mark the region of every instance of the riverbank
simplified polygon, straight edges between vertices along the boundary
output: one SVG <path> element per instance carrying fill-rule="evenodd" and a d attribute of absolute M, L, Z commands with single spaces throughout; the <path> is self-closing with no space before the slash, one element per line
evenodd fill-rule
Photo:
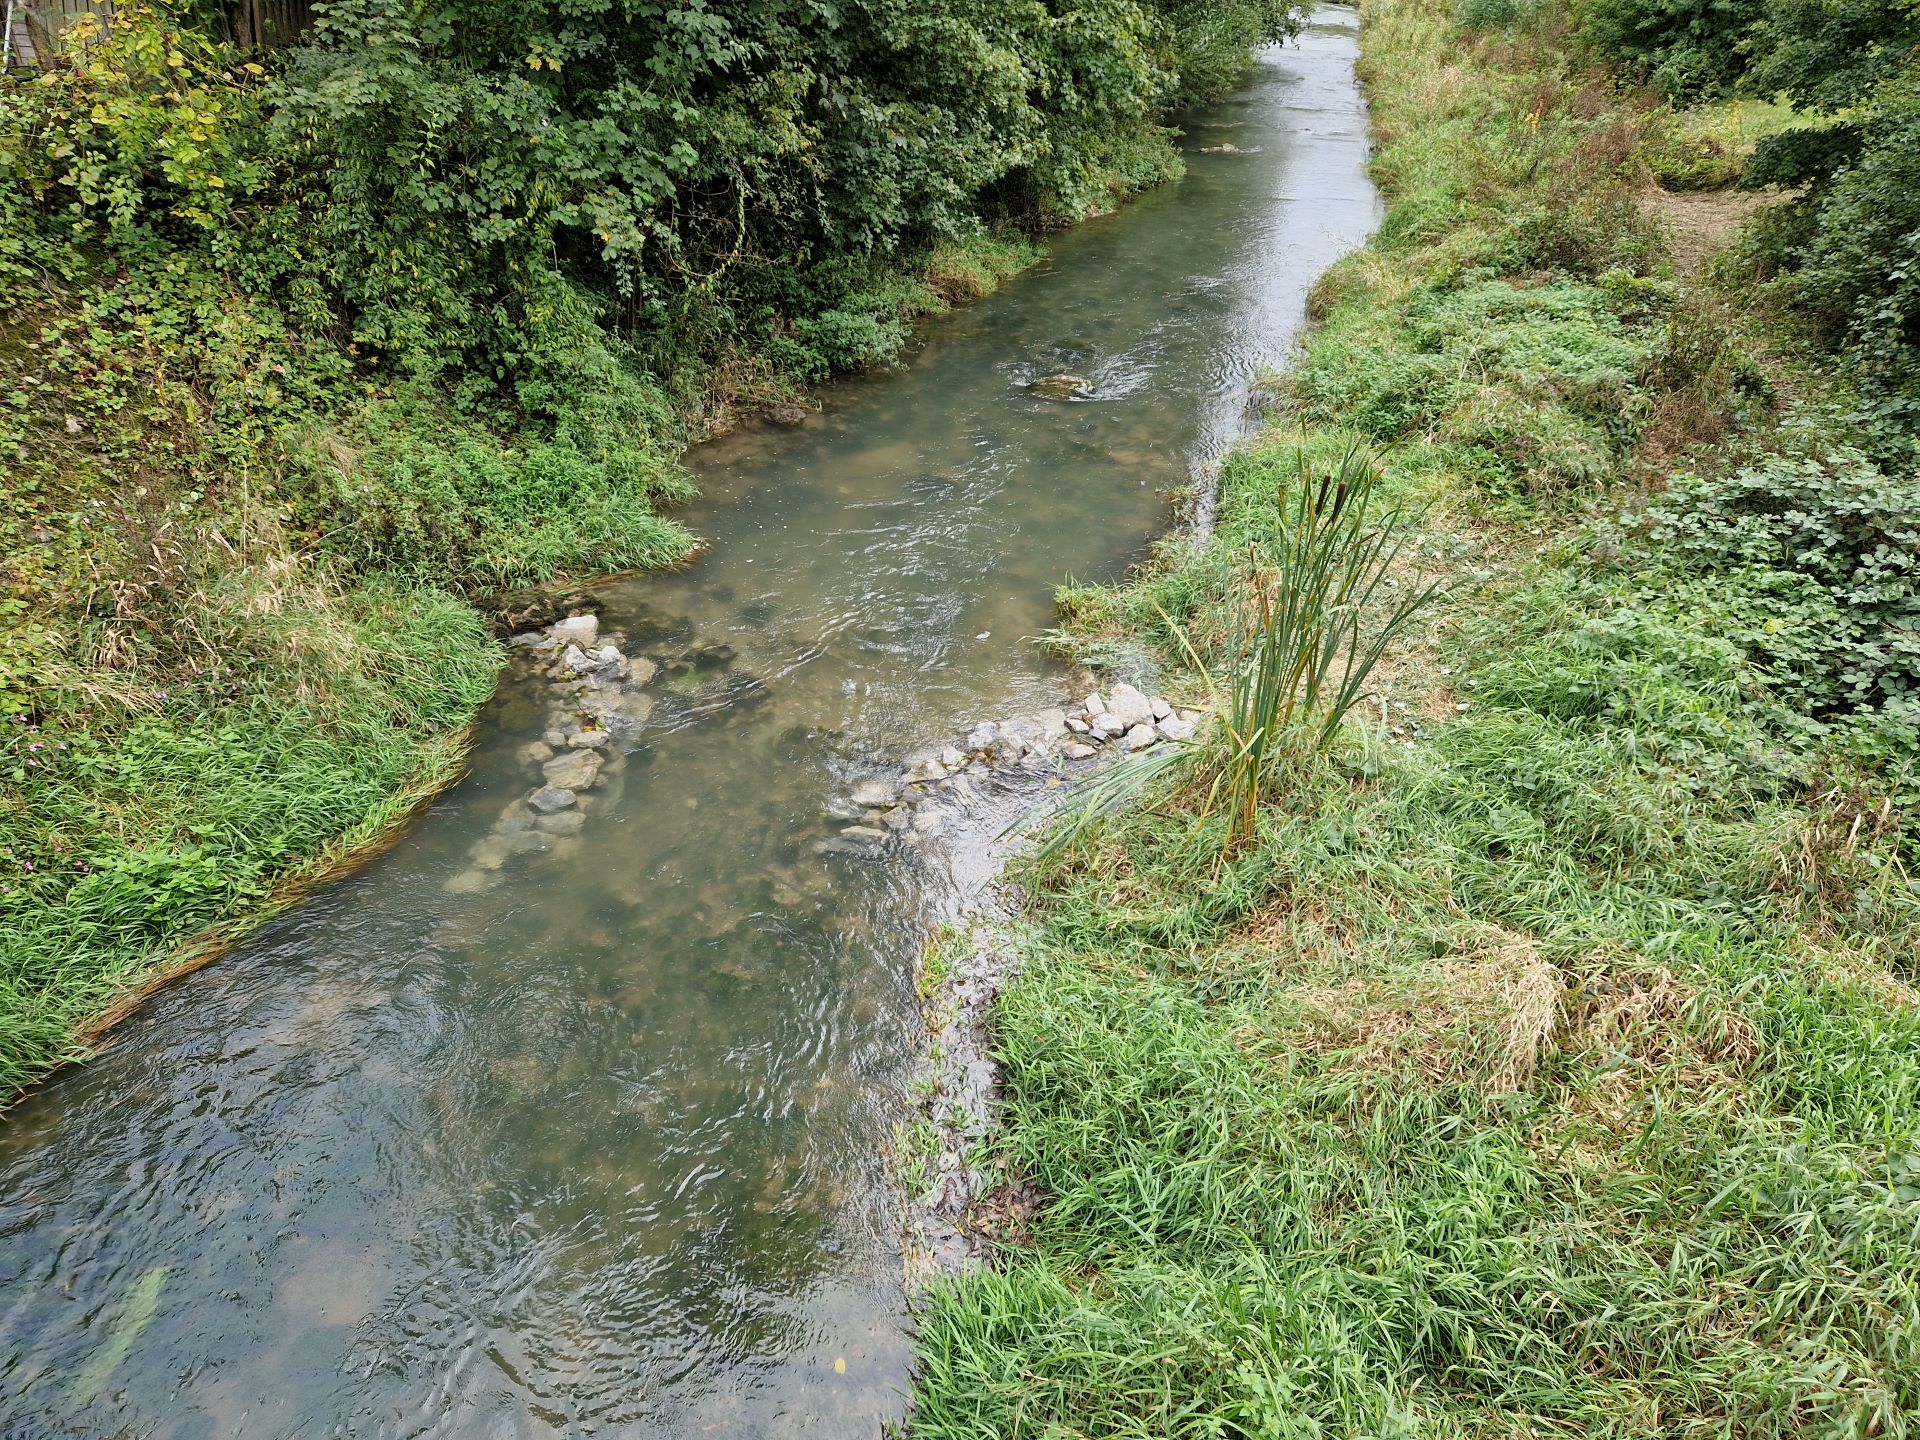
<path fill-rule="evenodd" d="M 1140 804 L 1057 841 L 1015 873 L 1030 895 L 1018 972 L 995 1006 L 1005 1110 L 989 1163 L 1022 1206 L 995 1265 L 937 1283 L 921 1313 L 912 1435 L 1311 1433 L 1681 1435 L 1713 1430 L 1904 1435 L 1920 1409 L 1913 1223 L 1920 1028 L 1914 981 L 1913 731 L 1901 684 L 1859 649 L 1897 649 L 1911 595 L 1912 441 L 1864 416 L 1870 388 L 1821 345 L 1735 232 L 1751 201 L 1664 192 L 1692 122 L 1575 64 L 1564 12 L 1369 0 L 1361 47 L 1389 213 L 1372 245 L 1332 269 L 1315 294 L 1318 328 L 1273 391 L 1270 429 L 1224 465 L 1218 530 L 1198 553 L 1175 547 L 1133 584 L 1062 591 L 1066 638 L 1088 660 L 1149 641 L 1170 667 L 1230 656 L 1249 546 L 1273 543 L 1291 487 L 1334 466 L 1356 438 L 1380 449 L 1385 488 L 1419 510 L 1393 579 L 1438 575 L 1449 588 L 1375 673 L 1375 692 L 1328 750 L 1291 750 L 1268 774 L 1248 832 L 1208 796 L 1221 752 L 1151 781 Z"/>

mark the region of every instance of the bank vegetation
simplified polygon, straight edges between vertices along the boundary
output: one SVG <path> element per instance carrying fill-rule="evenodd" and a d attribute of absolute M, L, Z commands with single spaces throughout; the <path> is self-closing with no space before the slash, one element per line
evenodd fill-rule
<path fill-rule="evenodd" d="M 1025 866 L 1036 936 L 996 1014 L 1006 1113 L 988 1162 L 1021 1203 L 997 1265 L 936 1286 L 922 1316 L 913 1436 L 1909 1436 L 1920 1432 L 1920 1041 L 1915 753 L 1920 692 L 1919 181 L 1913 8 L 1762 0 L 1699 8 L 1648 0 L 1363 0 L 1362 60 L 1387 208 L 1378 236 L 1319 283 L 1313 334 L 1271 393 L 1268 427 L 1224 466 L 1218 530 L 1199 551 L 1178 543 L 1128 585 L 1063 591 L 1063 641 L 1093 661 L 1158 648 L 1162 686 L 1211 703 L 1221 718 L 1187 756 L 1117 780 Z M 1364 698 L 1331 680 L 1362 667 Z M 1376 662 L 1365 637 L 1401 631 Z"/>

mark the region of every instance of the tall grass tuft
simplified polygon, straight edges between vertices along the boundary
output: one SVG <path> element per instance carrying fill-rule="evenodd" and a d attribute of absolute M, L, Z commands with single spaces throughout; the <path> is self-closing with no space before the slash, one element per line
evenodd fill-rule
<path fill-rule="evenodd" d="M 1210 810 L 1223 803 L 1231 815 L 1230 843 L 1252 837 L 1260 799 L 1278 762 L 1305 749 L 1325 750 L 1365 688 L 1383 652 L 1442 588 L 1437 579 L 1402 585 L 1393 573 L 1408 535 L 1403 506 L 1377 504 L 1382 469 L 1376 455 L 1357 440 L 1330 466 L 1318 467 L 1302 452 L 1296 481 L 1281 498 L 1279 532 L 1269 543 L 1248 546 L 1247 596 L 1235 617 L 1226 691 L 1219 697 L 1218 718 L 1230 751 L 1216 778 Z"/>

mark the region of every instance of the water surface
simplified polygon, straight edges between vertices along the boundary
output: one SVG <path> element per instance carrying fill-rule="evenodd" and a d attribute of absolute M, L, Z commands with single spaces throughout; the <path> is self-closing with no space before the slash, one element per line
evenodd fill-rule
<path fill-rule="evenodd" d="M 1311 280 L 1374 223 L 1350 17 L 1327 11 L 1297 44 L 1264 55 L 1242 92 L 1187 122 L 1188 177 L 1057 240 L 1051 260 L 931 329 L 901 367 L 829 390 L 824 413 L 796 430 L 747 430 L 692 455 L 706 494 L 687 518 L 712 546 L 686 571 L 606 586 L 604 619 L 662 665 L 653 708 L 575 838 L 476 873 L 471 850 L 532 776 L 518 750 L 547 723 L 538 689 L 510 683 L 489 709 L 471 778 L 430 808 L 399 846 L 141 1009 L 102 1058 L 51 1082 L 0 1126 L 0 1431 L 10 1437 L 868 1436 L 899 1409 L 908 1358 L 885 1139 L 906 1111 L 915 1029 L 910 967 L 923 932 L 979 878 L 978 852 L 899 847 L 877 863 L 822 856 L 827 802 L 859 777 L 983 718 L 1054 702 L 1066 680 L 1033 647 L 1060 577 L 1115 578 L 1165 523 L 1164 490 L 1185 483 L 1239 431 L 1250 375 L 1286 354 Z M 1091 381 L 1086 399 L 1048 402 L 1024 387 L 1062 369 Z"/>

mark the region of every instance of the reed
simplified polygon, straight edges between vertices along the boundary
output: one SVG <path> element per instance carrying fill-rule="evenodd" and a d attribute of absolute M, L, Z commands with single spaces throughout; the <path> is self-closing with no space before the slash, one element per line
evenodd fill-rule
<path fill-rule="evenodd" d="M 1438 579 L 1403 584 L 1395 574 L 1410 532 L 1401 504 L 1380 505 L 1381 466 L 1377 456 L 1357 439 L 1330 465 L 1319 467 L 1303 451 L 1295 481 L 1280 498 L 1281 525 L 1271 542 L 1249 544 L 1245 596 L 1234 617 L 1225 691 L 1217 695 L 1217 718 L 1228 752 L 1218 767 L 1208 809 L 1225 808 L 1231 816 L 1229 844 L 1251 838 L 1259 807 L 1276 767 L 1305 751 L 1325 751 L 1365 689 L 1382 654 L 1442 589 Z"/>

